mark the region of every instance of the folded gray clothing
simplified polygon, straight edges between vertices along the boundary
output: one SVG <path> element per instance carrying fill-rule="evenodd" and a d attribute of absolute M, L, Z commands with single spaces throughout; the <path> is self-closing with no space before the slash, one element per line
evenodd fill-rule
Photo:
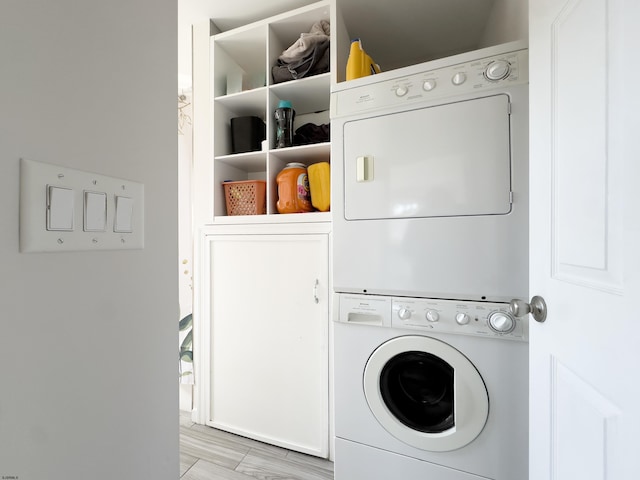
<path fill-rule="evenodd" d="M 322 73 L 328 72 L 330 67 L 329 44 L 331 44 L 328 39 L 322 42 L 315 43 L 313 49 L 304 57 L 297 61 L 288 63 L 278 60 L 272 70 L 272 74 L 274 83 L 279 83 L 291 80 L 298 79 Z"/>
<path fill-rule="evenodd" d="M 298 39 L 288 49 L 284 51 L 278 59 L 285 63 L 289 63 L 297 61 L 308 56 L 308 55 L 317 43 L 329 40 L 330 32 L 330 23 L 324 20 L 321 20 L 313 24 L 309 33 L 302 33 Z"/>

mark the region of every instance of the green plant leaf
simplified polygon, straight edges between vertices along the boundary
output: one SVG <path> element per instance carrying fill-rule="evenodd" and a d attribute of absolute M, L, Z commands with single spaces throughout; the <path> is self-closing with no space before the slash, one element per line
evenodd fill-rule
<path fill-rule="evenodd" d="M 189 350 L 185 350 L 180 353 L 180 360 L 183 361 L 190 363 L 194 362 L 193 361 L 193 352 Z"/>
<path fill-rule="evenodd" d="M 193 338 L 193 332 L 192 330 L 187 333 L 181 345 L 181 350 L 190 349 L 192 348 Z"/>
<path fill-rule="evenodd" d="M 179 321 L 179 330 L 182 331 L 192 326 L 193 318 L 193 314 L 189 314 L 183 318 Z"/>

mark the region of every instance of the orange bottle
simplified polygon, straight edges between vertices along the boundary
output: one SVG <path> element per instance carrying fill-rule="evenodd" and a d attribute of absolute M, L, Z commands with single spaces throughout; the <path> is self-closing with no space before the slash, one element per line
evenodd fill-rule
<path fill-rule="evenodd" d="M 276 206 L 279 213 L 300 213 L 314 211 L 311 202 L 307 168 L 303 163 L 290 163 L 277 175 L 276 179 L 278 190 L 278 198 Z"/>

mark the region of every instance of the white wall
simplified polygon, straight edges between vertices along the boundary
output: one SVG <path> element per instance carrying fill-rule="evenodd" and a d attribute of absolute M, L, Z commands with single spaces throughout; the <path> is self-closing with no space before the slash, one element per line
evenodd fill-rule
<path fill-rule="evenodd" d="M 180 125 L 180 133 L 178 137 L 178 205 L 179 228 L 178 249 L 180 262 L 178 270 L 180 315 L 181 319 L 188 315 L 193 313 L 193 247 L 192 190 L 192 169 L 193 161 L 192 120 L 193 116 L 192 101 L 192 95 L 188 92 L 182 94 L 186 99 L 181 103 L 183 116 Z M 181 361 L 181 373 L 188 375 L 182 377 L 179 392 L 179 410 L 191 411 L 193 407 L 193 392 L 194 374 L 193 363 Z M 180 347 L 184 339 L 193 328 L 191 325 L 187 330 L 180 331 Z"/>
<path fill-rule="evenodd" d="M 177 67 L 176 0 L 3 0 L 0 4 L 0 201 L 0 272 L 0 474 L 27 480 L 177 479 L 178 472 L 177 327 L 177 128 L 176 117 Z M 135 180 L 145 184 L 145 249 L 118 252 L 23 254 L 18 253 L 19 157 Z"/>
<path fill-rule="evenodd" d="M 495 0 L 493 8 L 487 23 L 483 37 L 480 43 L 479 48 L 490 46 L 513 41 L 520 40 L 528 41 L 528 0 Z"/>

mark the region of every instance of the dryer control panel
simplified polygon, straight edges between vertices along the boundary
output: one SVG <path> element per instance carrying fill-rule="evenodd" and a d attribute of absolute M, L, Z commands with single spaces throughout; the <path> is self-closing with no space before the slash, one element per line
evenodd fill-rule
<path fill-rule="evenodd" d="M 331 113 L 333 118 L 353 115 L 374 110 L 442 99 L 449 97 L 471 94 L 477 95 L 478 91 L 487 91 L 508 86 L 528 84 L 528 49 L 491 54 L 491 49 L 487 49 L 486 56 L 467 61 L 464 56 L 460 56 L 460 62 L 442 66 L 437 61 L 406 67 L 348 82 L 342 87 L 333 89 L 331 103 Z"/>
<path fill-rule="evenodd" d="M 528 321 L 527 317 L 517 318 L 511 314 L 507 303 L 478 302 L 420 298 L 378 296 L 374 295 L 339 294 L 338 321 L 345 323 L 375 325 L 386 327 L 401 328 L 438 333 L 457 334 L 522 341 L 528 341 Z"/>

